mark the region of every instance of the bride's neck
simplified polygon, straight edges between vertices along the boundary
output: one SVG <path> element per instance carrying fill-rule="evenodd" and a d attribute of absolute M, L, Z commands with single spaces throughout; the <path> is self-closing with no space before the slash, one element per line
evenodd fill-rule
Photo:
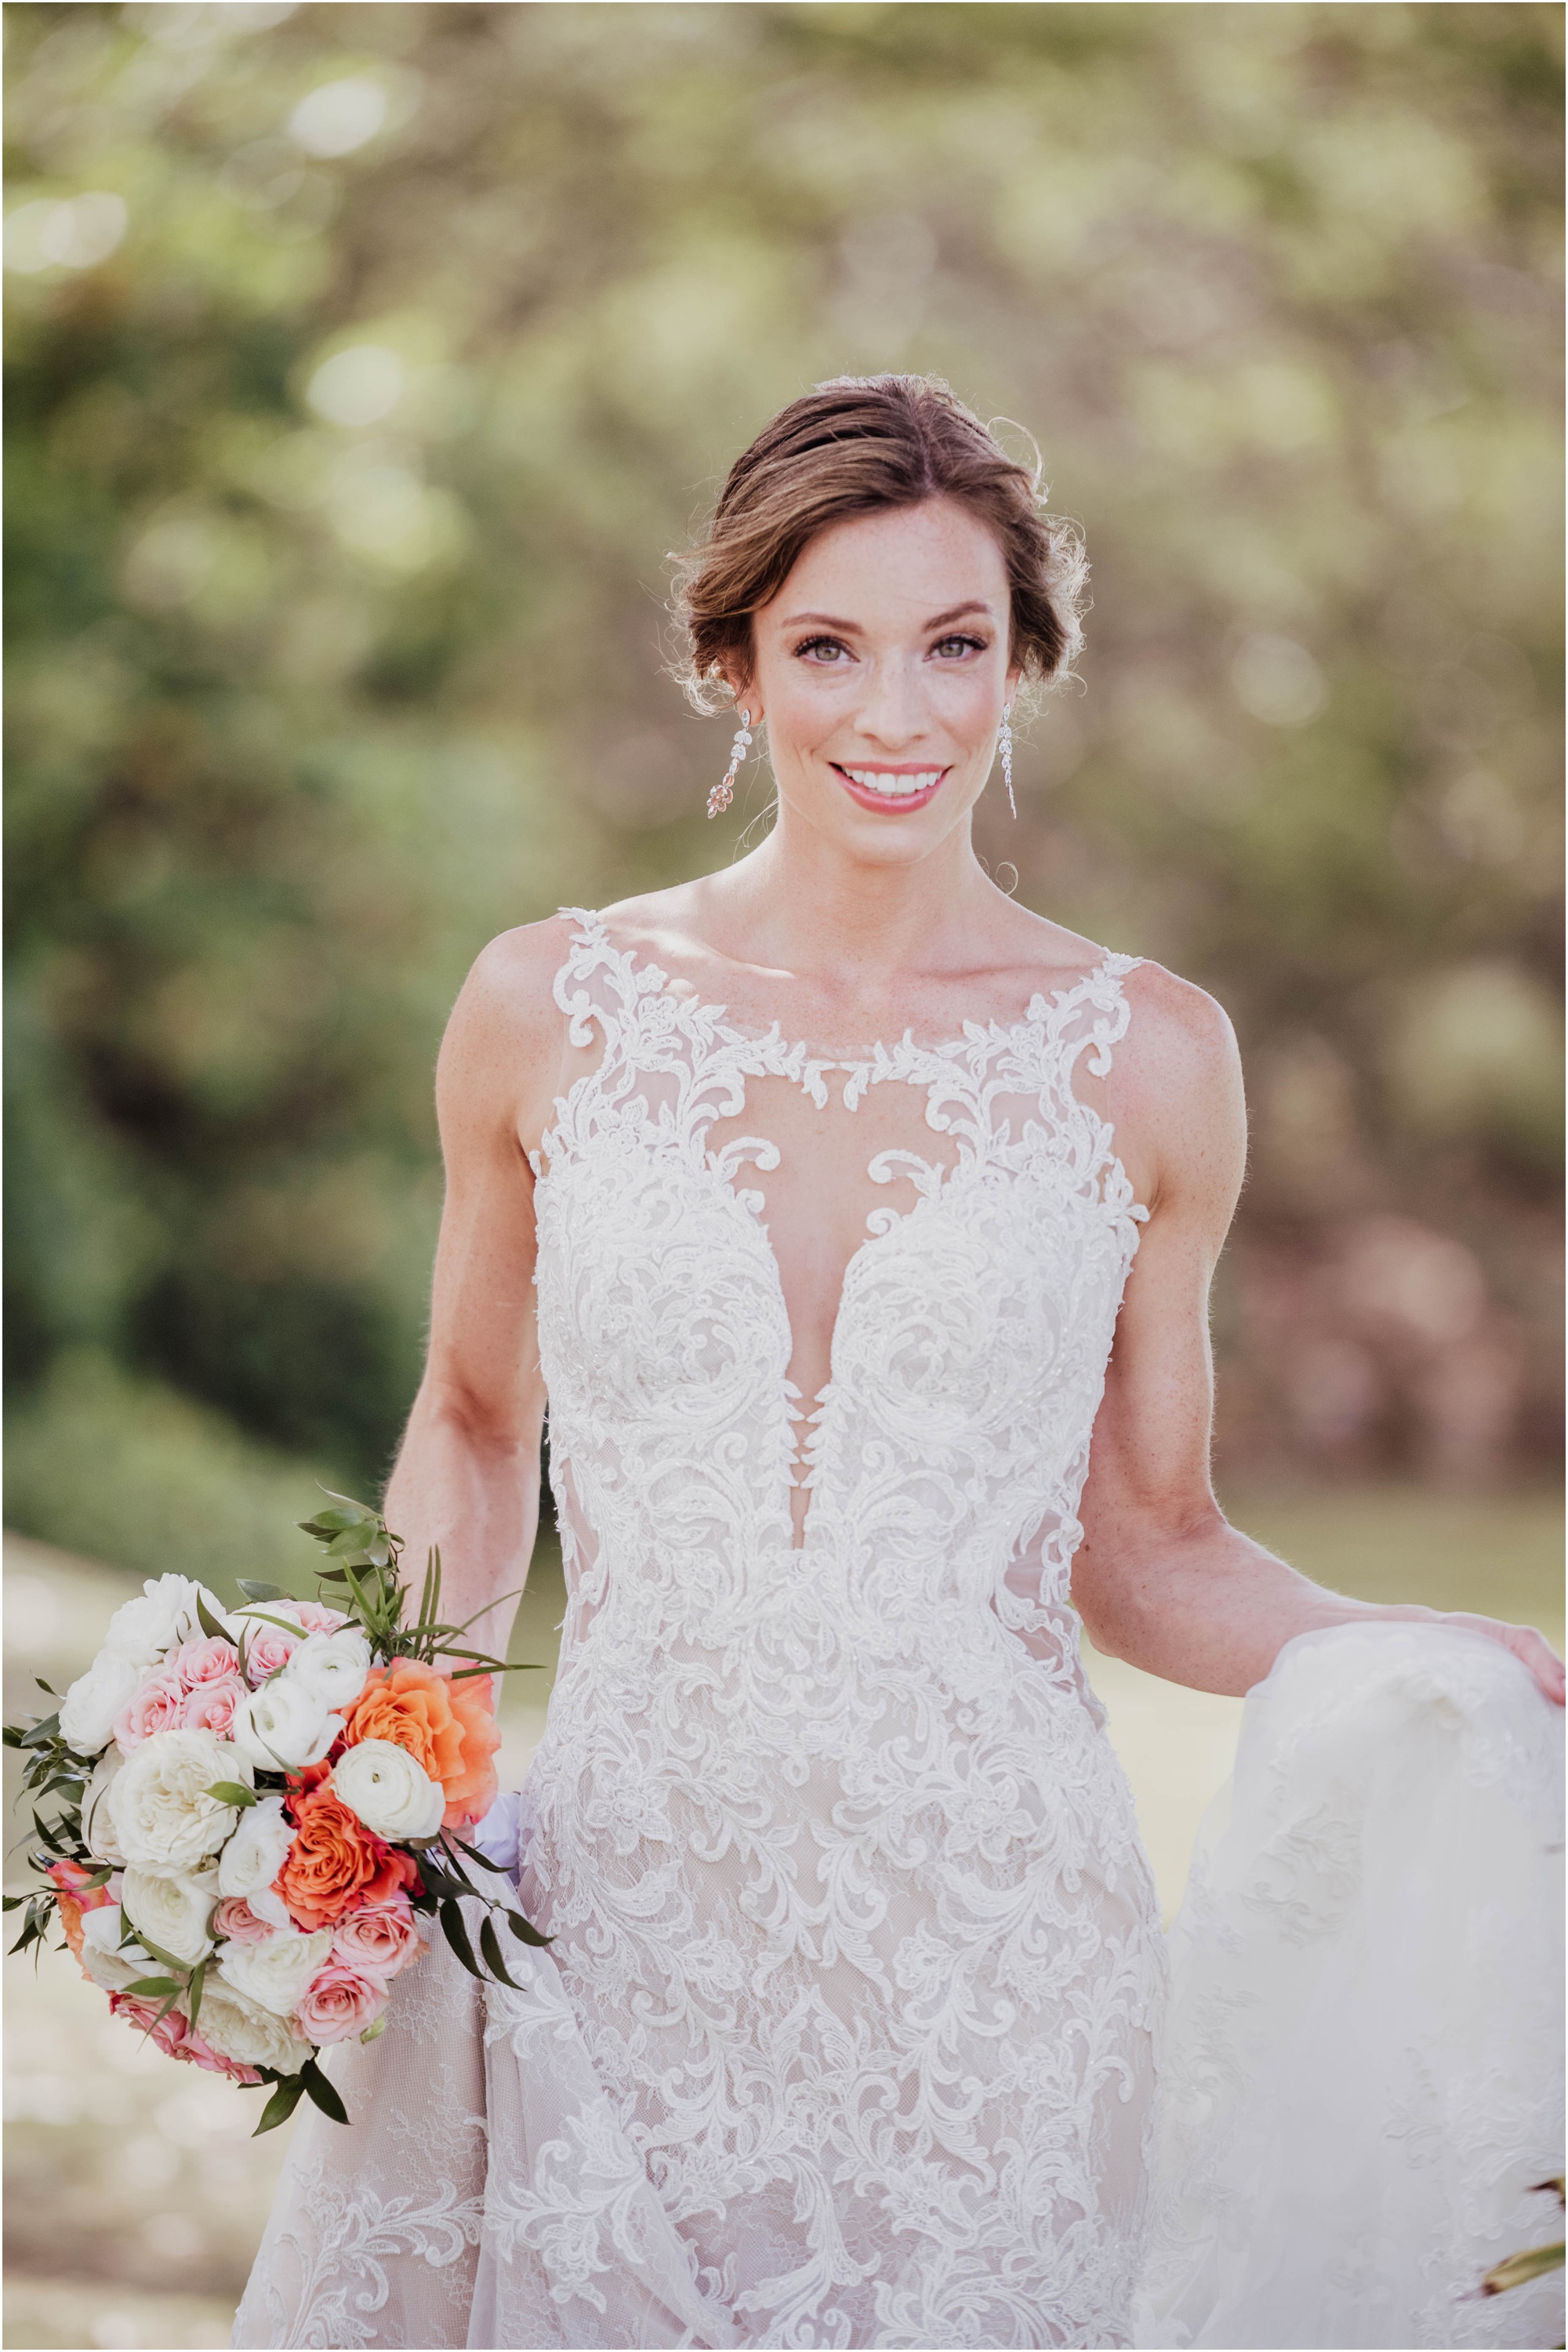
<path fill-rule="evenodd" d="M 724 946 L 747 963 L 801 973 L 872 974 L 973 961 L 976 930 L 996 892 L 973 854 L 967 824 L 956 829 L 926 857 L 913 864 L 882 865 L 856 861 L 805 826 L 792 826 L 781 814 L 781 822 L 756 851 L 710 879 L 710 902 L 738 945 Z"/>

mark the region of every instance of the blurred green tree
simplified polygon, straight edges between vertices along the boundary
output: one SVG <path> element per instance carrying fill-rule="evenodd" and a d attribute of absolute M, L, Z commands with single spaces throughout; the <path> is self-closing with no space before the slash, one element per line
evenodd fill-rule
<path fill-rule="evenodd" d="M 26 1459 L 64 1464 L 91 1356 L 223 1409 L 244 1432 L 369 1483 L 384 1471 L 416 1376 L 438 1185 L 428 1076 L 442 1018 L 469 959 L 494 929 L 700 868 L 763 811 L 760 783 L 721 836 L 700 814 L 725 747 L 664 678 L 663 566 L 759 422 L 816 377 L 890 366 L 929 369 L 1040 436 L 1058 503 L 1086 524 L 1096 586 L 1081 686 L 1055 697 L 1022 752 L 1019 824 L 985 806 L 979 845 L 1030 903 L 1209 985 L 1238 1022 L 1257 1102 L 1256 1167 L 1220 1304 L 1233 1455 L 1506 1465 L 1542 1444 L 1552 1416 L 1558 908 L 1560 10 L 1547 5 L 25 5 L 9 8 L 10 1365 Z M 29 1523 L 55 1533 L 69 1497 L 23 1465 Z"/>

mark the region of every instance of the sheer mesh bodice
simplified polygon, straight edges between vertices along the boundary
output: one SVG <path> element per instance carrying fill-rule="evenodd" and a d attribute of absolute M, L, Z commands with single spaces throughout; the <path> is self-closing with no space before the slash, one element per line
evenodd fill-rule
<path fill-rule="evenodd" d="M 1141 1211 L 1101 1119 L 1072 1090 L 1081 1055 L 1103 1071 L 1128 1020 L 1121 958 L 935 1048 L 905 1039 L 844 1062 L 736 1027 L 583 916 L 556 991 L 582 1066 L 537 1154 L 539 1324 L 569 1597 L 560 1675 L 525 1799 L 531 1834 L 523 1891 L 544 1921 L 596 2063 L 712 2297 L 758 2342 L 1044 2344 L 1120 2340 L 1136 2234 L 1151 2012 L 1162 1978 L 1156 1919 L 1125 1787 L 1080 1676 L 1067 1584 L 1089 1437 Z M 799 1369 L 832 1333 L 826 1383 L 805 1420 Z M 846 1230 L 865 1233 L 838 1277 Z"/>

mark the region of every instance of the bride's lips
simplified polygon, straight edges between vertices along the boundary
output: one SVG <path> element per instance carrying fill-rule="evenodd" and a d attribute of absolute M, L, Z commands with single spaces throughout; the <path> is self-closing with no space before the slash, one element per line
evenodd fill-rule
<path fill-rule="evenodd" d="M 847 794 L 861 806 L 880 814 L 907 814 L 929 804 L 952 770 L 921 762 L 890 763 L 857 761 L 854 771 L 837 761 L 829 762 Z M 861 782 L 861 778 L 875 778 L 877 782 Z"/>

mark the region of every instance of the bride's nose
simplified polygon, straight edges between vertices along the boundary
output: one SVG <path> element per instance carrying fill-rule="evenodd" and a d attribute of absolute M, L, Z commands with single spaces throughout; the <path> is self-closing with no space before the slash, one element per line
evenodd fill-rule
<path fill-rule="evenodd" d="M 929 731 L 928 702 L 917 670 L 898 656 L 877 659 L 870 665 L 866 691 L 853 720 L 857 733 L 892 751 L 907 745 Z"/>

